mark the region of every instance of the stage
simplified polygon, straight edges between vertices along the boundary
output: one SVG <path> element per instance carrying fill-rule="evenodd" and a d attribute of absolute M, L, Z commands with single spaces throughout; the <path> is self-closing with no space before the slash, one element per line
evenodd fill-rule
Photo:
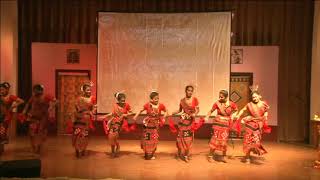
<path fill-rule="evenodd" d="M 265 142 L 265 148 L 270 152 L 263 157 L 256 157 L 253 164 L 246 164 L 240 161 L 243 155 L 241 140 L 234 140 L 234 149 L 231 142 L 228 153 L 228 163 L 217 162 L 209 163 L 206 158 L 208 151 L 208 140 L 200 139 L 196 139 L 194 144 L 191 161 L 188 164 L 183 161 L 175 159 L 176 148 L 174 141 L 160 141 L 156 156 L 156 160 L 151 160 L 147 161 L 143 159 L 143 153 L 140 148 L 138 140 L 121 140 L 121 150 L 120 157 L 112 160 L 109 155 L 109 149 L 106 138 L 99 136 L 92 136 L 89 143 L 88 150 L 88 156 L 80 159 L 76 159 L 71 143 L 71 136 L 59 136 L 57 137 L 49 137 L 41 154 L 42 166 L 42 177 L 46 178 L 51 177 L 67 177 L 93 179 L 107 178 L 124 179 L 292 179 L 318 179 L 320 176 L 320 171 L 312 168 L 314 159 L 316 158 L 316 150 L 307 146 L 270 142 Z M 11 140 L 9 145 L 6 146 L 6 150 L 1 159 L 2 161 L 24 159 L 39 158 L 39 156 L 31 153 L 29 145 L 29 139 L 26 137 L 20 137 Z"/>

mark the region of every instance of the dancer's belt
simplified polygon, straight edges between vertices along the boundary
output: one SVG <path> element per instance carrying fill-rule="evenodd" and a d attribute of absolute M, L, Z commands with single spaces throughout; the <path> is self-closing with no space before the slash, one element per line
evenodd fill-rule
<path fill-rule="evenodd" d="M 74 124 L 75 125 L 86 125 L 86 123 L 84 122 L 75 121 Z"/>
<path fill-rule="evenodd" d="M 157 129 L 157 127 L 156 126 L 152 127 L 148 127 L 144 126 L 145 129 Z"/>
<path fill-rule="evenodd" d="M 230 119 L 230 117 L 226 116 L 218 116 L 217 115 L 216 120 L 221 121 L 229 121 Z"/>
<path fill-rule="evenodd" d="M 91 115 L 91 112 L 87 110 L 81 110 L 76 113 L 80 114 L 80 116 L 85 115 Z"/>
<path fill-rule="evenodd" d="M 112 122 L 111 125 L 120 125 L 121 127 L 122 123 L 123 122 Z"/>
<path fill-rule="evenodd" d="M 257 131 L 260 130 L 259 127 L 256 128 L 246 124 L 245 127 L 248 128 L 253 131 Z"/>
<path fill-rule="evenodd" d="M 28 117 L 30 120 L 31 121 L 39 121 L 43 118 L 38 116 L 32 115 Z"/>
<path fill-rule="evenodd" d="M 215 122 L 211 125 L 216 126 L 225 127 L 229 128 L 229 125 L 217 123 L 218 122 Z"/>
<path fill-rule="evenodd" d="M 192 121 L 189 122 L 191 123 L 185 124 L 181 122 L 179 122 L 179 125 L 182 126 L 190 126 L 192 123 Z"/>
<path fill-rule="evenodd" d="M 183 137 L 189 137 L 193 136 L 193 132 L 190 130 L 184 130 L 182 131 L 183 135 L 182 133 Z"/>
<path fill-rule="evenodd" d="M 147 117 L 146 116 L 145 120 L 152 121 L 156 120 L 160 120 L 160 117 L 158 116 L 152 116 L 150 117 L 151 116 Z"/>
<path fill-rule="evenodd" d="M 187 124 L 183 124 L 185 123 L 179 122 L 178 124 L 182 126 L 188 126 L 192 124 L 192 118 L 190 119 L 182 119 L 190 122 Z"/>
<path fill-rule="evenodd" d="M 0 118 L 0 123 L 2 123 L 5 119 L 5 115 L 2 115 L 1 113 Z"/>
<path fill-rule="evenodd" d="M 120 132 L 120 129 L 118 128 L 111 128 L 110 131 L 115 132 Z"/>
<path fill-rule="evenodd" d="M 186 113 L 182 113 L 184 114 L 181 114 L 181 118 L 185 120 L 189 120 L 193 119 L 193 117 Z"/>

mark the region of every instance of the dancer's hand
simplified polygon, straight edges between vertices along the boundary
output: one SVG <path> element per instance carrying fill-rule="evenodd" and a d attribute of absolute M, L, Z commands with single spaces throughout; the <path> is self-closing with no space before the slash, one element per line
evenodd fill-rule
<path fill-rule="evenodd" d="M 236 121 L 238 119 L 236 115 L 232 114 L 231 116 L 231 120 L 234 121 Z"/>
<path fill-rule="evenodd" d="M 96 121 L 105 121 L 106 119 L 106 117 L 104 116 L 97 118 Z"/>
<path fill-rule="evenodd" d="M 137 117 L 135 115 L 132 119 L 132 120 L 136 121 L 137 119 Z"/>
<path fill-rule="evenodd" d="M 26 117 L 26 121 L 31 121 L 32 114 L 31 113 L 27 113 Z"/>
<path fill-rule="evenodd" d="M 10 110 L 14 110 L 13 109 L 17 108 L 17 104 L 15 103 L 14 102 L 10 108 Z"/>
<path fill-rule="evenodd" d="M 92 111 L 92 113 L 97 114 L 97 105 L 94 105 Z"/>
<path fill-rule="evenodd" d="M 268 119 L 268 115 L 264 115 L 264 117 L 263 117 L 266 122 Z"/>
<path fill-rule="evenodd" d="M 144 126 L 147 127 L 147 123 L 149 123 L 145 120 L 147 119 L 143 119 L 143 121 L 142 121 Z"/>

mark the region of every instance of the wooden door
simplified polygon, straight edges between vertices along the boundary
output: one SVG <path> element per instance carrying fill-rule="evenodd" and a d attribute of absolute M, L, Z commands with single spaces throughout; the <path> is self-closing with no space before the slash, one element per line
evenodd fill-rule
<path fill-rule="evenodd" d="M 68 121 L 72 121 L 73 123 L 75 116 L 75 102 L 77 98 L 81 95 L 81 91 L 80 88 L 82 84 L 90 79 L 90 71 L 64 70 L 57 70 L 56 75 L 56 92 L 58 100 L 57 121 L 57 133 L 60 134 L 66 134 L 66 129 Z"/>
<path fill-rule="evenodd" d="M 253 74 L 251 73 L 231 73 L 230 84 L 230 100 L 237 104 L 239 110 L 241 110 L 249 101 L 250 103 L 250 92 L 251 94 L 249 87 L 252 85 L 253 81 Z M 238 136 L 233 132 L 232 131 L 231 136 Z"/>

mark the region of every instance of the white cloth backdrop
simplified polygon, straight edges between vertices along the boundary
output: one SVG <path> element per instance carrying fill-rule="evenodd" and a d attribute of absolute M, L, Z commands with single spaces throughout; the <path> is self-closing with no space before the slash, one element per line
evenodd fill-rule
<path fill-rule="evenodd" d="M 218 98 L 218 93 L 220 89 L 229 89 L 230 67 L 230 48 L 231 12 L 189 13 L 119 13 L 99 12 L 98 39 L 98 72 L 97 89 L 98 111 L 100 113 L 110 112 L 114 101 L 114 94 L 115 92 L 124 90 L 127 96 L 127 100 L 131 105 L 134 111 L 141 109 L 144 103 L 149 100 L 149 94 L 151 90 L 156 89 L 160 94 L 160 101 L 166 105 L 170 112 L 177 110 L 179 104 L 179 100 L 184 96 L 184 87 L 189 84 L 195 85 L 195 91 L 194 95 L 199 98 L 200 106 L 200 114 L 204 115 L 212 107 L 212 103 Z"/>

